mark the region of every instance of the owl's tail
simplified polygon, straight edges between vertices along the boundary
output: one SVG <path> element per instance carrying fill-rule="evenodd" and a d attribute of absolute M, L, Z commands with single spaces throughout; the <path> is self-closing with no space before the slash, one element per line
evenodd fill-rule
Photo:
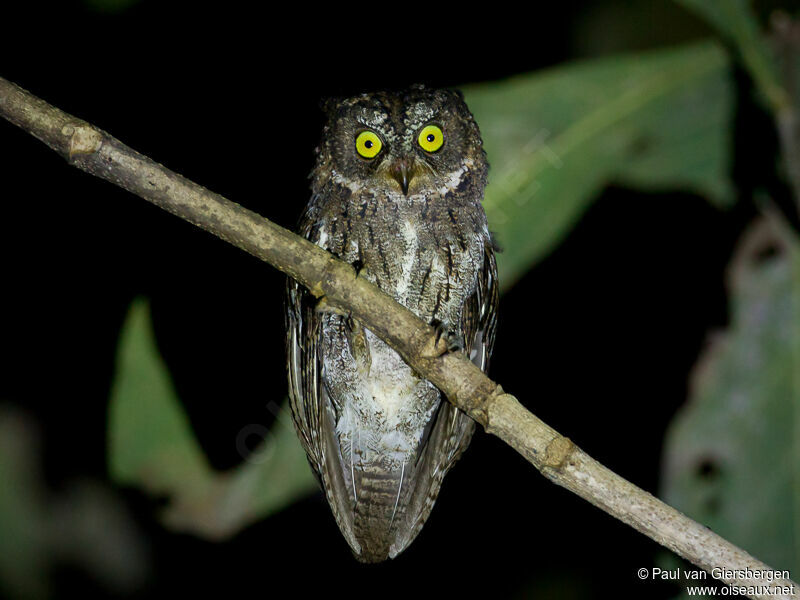
<path fill-rule="evenodd" d="M 320 463 L 320 472 L 323 486 L 337 522 L 357 559 L 362 562 L 378 562 L 397 556 L 413 541 L 430 513 L 439 491 L 444 476 L 466 446 L 474 429 L 474 422 L 445 400 L 432 419 L 430 432 L 419 449 L 417 455 L 404 463 L 395 463 L 391 466 L 361 458 L 363 448 L 359 445 L 340 448 L 334 425 L 334 412 L 329 404 L 324 412 L 325 426 L 321 428 L 325 445 L 325 460 Z"/>
<path fill-rule="evenodd" d="M 407 484 L 405 477 L 406 465 L 404 463 L 399 470 L 387 470 L 374 465 L 368 465 L 355 469 L 355 490 L 357 495 L 354 508 L 353 532 L 361 548 L 357 558 L 363 562 L 380 562 L 397 554 L 392 548 L 397 538 L 397 525 L 404 521 L 406 503 L 400 498 L 405 495 Z"/>

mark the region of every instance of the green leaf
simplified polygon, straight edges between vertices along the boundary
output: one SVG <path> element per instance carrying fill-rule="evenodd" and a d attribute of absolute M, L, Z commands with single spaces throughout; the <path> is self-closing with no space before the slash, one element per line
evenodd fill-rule
<path fill-rule="evenodd" d="M 491 227 L 506 250 L 498 259 L 501 283 L 506 290 L 532 265 L 551 252 L 607 183 L 617 182 L 645 190 L 684 189 L 702 194 L 719 206 L 729 206 L 735 198 L 729 176 L 733 94 L 726 55 L 716 44 L 699 45 L 594 60 L 513 78 L 506 81 L 465 87 L 465 98 L 479 123 L 492 169 L 484 203 Z"/>
<path fill-rule="evenodd" d="M 290 420 L 283 409 L 271 429 L 255 424 L 242 431 L 243 435 L 256 434 L 267 439 L 240 467 L 220 474 L 211 468 L 193 433 L 156 346 L 146 300 L 138 299 L 133 303 L 123 328 L 117 359 L 117 371 L 113 387 L 109 412 L 109 465 L 111 476 L 117 483 L 140 487 L 157 496 L 166 496 L 171 501 L 162 518 L 172 527 L 214 537 L 230 535 L 245 525 L 277 511 L 316 488 L 316 484 Z"/>
<path fill-rule="evenodd" d="M 800 250 L 797 239 L 774 219 L 761 221 L 741 242 L 730 269 L 731 323 L 727 331 L 716 336 L 700 358 L 692 376 L 690 400 L 675 418 L 666 436 L 663 493 L 666 501 L 773 567 L 800 573 Z"/>
<path fill-rule="evenodd" d="M 679 4 L 696 13 L 719 31 L 721 35 L 731 41 L 736 47 L 744 63 L 764 97 L 769 101 L 773 109 L 777 110 L 786 105 L 788 99 L 779 81 L 776 65 L 754 14 L 749 0 L 674 0 Z"/>

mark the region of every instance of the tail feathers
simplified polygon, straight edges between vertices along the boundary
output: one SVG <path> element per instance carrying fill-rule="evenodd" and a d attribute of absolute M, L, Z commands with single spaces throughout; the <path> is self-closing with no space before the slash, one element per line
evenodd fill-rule
<path fill-rule="evenodd" d="M 466 446 L 474 429 L 474 423 L 449 403 L 445 403 L 433 418 L 434 422 L 427 440 L 418 450 L 417 456 L 406 462 L 390 467 L 379 462 L 367 462 L 360 459 L 361 452 L 348 447 L 343 454 L 334 426 L 335 418 L 332 406 L 326 399 L 325 426 L 321 429 L 324 439 L 324 456 L 319 470 L 324 489 L 338 525 L 357 559 L 362 562 L 378 562 L 397 556 L 414 540 L 429 515 L 437 496 L 444 476 Z"/>
<path fill-rule="evenodd" d="M 360 546 L 360 552 L 356 557 L 363 562 L 380 562 L 393 555 L 392 548 L 396 538 L 397 525 L 403 521 L 406 505 L 400 498 L 408 493 L 408 486 L 405 481 L 405 464 L 396 470 L 384 470 L 372 464 L 355 470 L 355 486 L 359 499 L 355 502 L 353 524 L 353 532 Z"/>

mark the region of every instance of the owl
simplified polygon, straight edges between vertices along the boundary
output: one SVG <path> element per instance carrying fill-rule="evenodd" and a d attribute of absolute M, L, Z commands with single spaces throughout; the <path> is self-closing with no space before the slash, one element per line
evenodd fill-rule
<path fill-rule="evenodd" d="M 479 367 L 486 371 L 494 342 L 498 288 L 494 248 L 482 202 L 488 167 L 478 128 L 460 93 L 416 86 L 401 92 L 378 92 L 325 103 L 327 119 L 311 178 L 312 197 L 298 225 L 301 235 L 354 266 L 359 273 L 445 335 L 452 350 L 464 352 Z M 355 318 L 318 307 L 314 298 L 292 279 L 287 283 L 287 350 L 290 404 L 298 434 L 340 529 L 358 561 L 377 562 L 399 555 L 419 533 L 433 506 L 444 477 L 470 442 L 474 421 L 450 404 L 437 388 L 413 371 L 394 350 Z"/>

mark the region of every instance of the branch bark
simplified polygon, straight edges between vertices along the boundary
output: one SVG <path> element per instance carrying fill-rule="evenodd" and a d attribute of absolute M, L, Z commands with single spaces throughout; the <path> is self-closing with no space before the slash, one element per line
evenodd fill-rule
<path fill-rule="evenodd" d="M 437 386 L 452 403 L 520 453 L 547 478 L 573 492 L 710 573 L 713 577 L 729 584 L 749 588 L 738 593 L 754 598 L 795 598 L 799 587 L 788 577 L 775 577 L 772 569 L 729 542 L 601 465 L 562 435 L 537 418 L 460 353 L 446 353 L 446 340 L 438 339 L 433 329 L 368 281 L 358 277 L 352 267 L 303 238 L 169 170 L 128 147 L 105 132 L 50 105 L 8 81 L 0 77 L 0 115 L 37 138 L 64 157 L 68 163 L 119 186 L 221 238 L 281 270 L 307 287 L 321 301 L 349 312 L 394 348 L 413 369 Z"/>

